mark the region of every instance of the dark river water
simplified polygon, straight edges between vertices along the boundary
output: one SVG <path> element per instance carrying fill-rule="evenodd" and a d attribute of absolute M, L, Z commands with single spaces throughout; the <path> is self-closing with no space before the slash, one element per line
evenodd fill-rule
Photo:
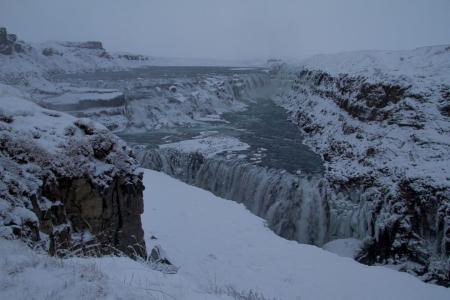
<path fill-rule="evenodd" d="M 68 73 L 64 74 L 59 74 L 54 76 L 55 79 L 72 79 L 95 80 L 131 80 L 139 78 L 169 79 L 171 78 L 175 79 L 197 77 L 212 75 L 223 75 L 246 74 L 258 72 L 262 72 L 265 68 L 257 68 L 227 67 L 205 66 L 153 66 L 151 67 L 139 68 L 131 70 L 119 71 L 98 71 L 89 73 L 77 74 L 79 73 L 72 74 Z"/>
<path fill-rule="evenodd" d="M 162 144 L 190 139 L 198 136 L 205 132 L 234 137 L 250 145 L 249 149 L 235 153 L 235 156 L 248 162 L 271 168 L 282 169 L 292 173 L 322 173 L 323 165 L 320 156 L 316 154 L 308 147 L 302 143 L 303 138 L 301 133 L 295 125 L 287 119 L 287 114 L 285 110 L 274 103 L 271 99 L 269 93 L 265 95 L 263 91 L 259 96 L 249 101 L 244 100 L 248 106 L 247 110 L 241 112 L 225 113 L 221 117 L 228 122 L 206 122 L 200 126 L 157 129 L 146 132 L 135 133 L 123 132 L 117 134 L 129 143 L 134 145 L 139 144 L 152 148 L 156 148 Z M 99 72 L 84 74 L 63 75 L 57 79 L 68 80 L 73 79 L 87 81 L 132 81 L 140 78 L 160 80 L 166 80 L 170 83 L 185 78 L 255 73 L 264 71 L 262 69 L 252 68 L 206 67 L 150 67 L 129 71 L 107 72 Z M 219 155 L 230 157 L 230 153 L 223 153 Z"/>

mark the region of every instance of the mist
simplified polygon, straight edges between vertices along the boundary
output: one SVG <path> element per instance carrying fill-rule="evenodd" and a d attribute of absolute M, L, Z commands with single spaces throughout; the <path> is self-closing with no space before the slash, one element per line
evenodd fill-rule
<path fill-rule="evenodd" d="M 293 1 L 251 0 L 241 1 L 193 0 L 189 1 L 161 0 L 110 1 L 104 0 L 81 0 L 77 1 L 55 0 L 0 0 L 0 26 L 6 26 L 9 32 L 17 33 L 20 39 L 36 42 L 51 40 L 101 40 L 107 49 L 133 52 L 162 57 L 176 57 L 222 59 L 234 59 L 299 58 L 310 54 L 369 49 L 408 49 L 423 46 L 450 43 L 450 0 L 305 0 Z"/>

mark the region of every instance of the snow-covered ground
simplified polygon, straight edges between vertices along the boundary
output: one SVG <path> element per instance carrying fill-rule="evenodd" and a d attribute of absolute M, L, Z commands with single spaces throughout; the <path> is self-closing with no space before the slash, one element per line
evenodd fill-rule
<path fill-rule="evenodd" d="M 148 250 L 157 243 L 162 246 L 174 264 L 180 268 L 177 274 L 164 274 L 153 270 L 144 262 L 136 262 L 124 257 L 82 258 L 58 259 L 35 253 L 20 242 L 0 240 L 1 267 L 0 272 L 0 299 L 187 299 L 191 300 L 208 299 L 283 299 L 288 300 L 307 299 L 381 299 L 386 300 L 411 299 L 450 299 L 450 289 L 424 283 L 410 275 L 385 268 L 364 266 L 350 259 L 340 257 L 316 247 L 285 240 L 277 236 L 266 227 L 263 220 L 253 215 L 241 205 L 214 196 L 209 192 L 184 184 L 162 173 L 144 170 L 145 194 L 145 211 L 142 218 Z"/>
<path fill-rule="evenodd" d="M 412 276 L 380 267 L 368 267 L 346 258 L 342 258 L 316 247 L 282 239 L 265 226 L 264 220 L 253 215 L 240 204 L 219 198 L 206 191 L 182 183 L 166 175 L 152 171 L 145 171 L 144 180 L 146 184 L 143 223 L 147 238 L 152 235 L 156 236 L 176 265 L 180 266 L 179 275 L 192 279 L 202 286 L 216 286 L 223 289 L 230 286 L 239 291 L 252 290 L 258 291 L 268 298 L 295 299 L 437 299 L 450 297 L 450 289 L 427 285 Z"/>
<path fill-rule="evenodd" d="M 416 85 L 424 82 L 424 88 L 428 81 L 435 82 L 440 81 L 450 83 L 450 75 L 449 71 L 450 67 L 450 44 L 448 45 L 423 47 L 411 50 L 394 51 L 378 50 L 345 52 L 336 54 L 324 55 L 316 55 L 306 59 L 297 64 L 308 69 L 321 70 L 335 76 L 341 74 L 349 74 L 353 76 L 362 76 L 366 77 L 373 82 L 386 81 L 408 80 Z"/>

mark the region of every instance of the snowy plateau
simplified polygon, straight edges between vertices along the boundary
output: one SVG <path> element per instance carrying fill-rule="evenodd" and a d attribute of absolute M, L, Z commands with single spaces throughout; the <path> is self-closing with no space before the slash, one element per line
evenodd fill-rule
<path fill-rule="evenodd" d="M 214 62 L 173 60 L 105 51 L 101 42 L 49 42 L 31 45 L 0 29 L 0 299 L 237 299 L 241 300 L 356 299 L 450 299 L 450 46 L 435 46 L 406 51 L 369 51 L 314 56 L 294 65 L 274 60 L 262 66 L 214 66 Z"/>

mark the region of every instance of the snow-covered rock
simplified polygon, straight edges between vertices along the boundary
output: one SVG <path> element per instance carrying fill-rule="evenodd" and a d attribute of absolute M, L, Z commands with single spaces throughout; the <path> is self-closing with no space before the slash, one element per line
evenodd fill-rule
<path fill-rule="evenodd" d="M 140 218 L 143 209 L 142 190 L 142 175 L 138 170 L 130 150 L 125 143 L 112 134 L 103 126 L 86 119 L 78 119 L 60 112 L 44 109 L 26 99 L 26 95 L 14 88 L 0 84 L 0 236 L 11 239 L 20 238 L 47 250 L 52 254 L 63 255 L 77 253 L 91 254 L 123 252 L 131 256 L 145 256 L 145 248 Z"/>
<path fill-rule="evenodd" d="M 2 27 L 0 27 L 0 54 L 5 55 L 11 55 L 14 53 L 19 53 L 24 51 L 23 47 L 21 43 L 17 41 L 17 36 L 14 34 L 8 34 L 6 28 Z"/>
<path fill-rule="evenodd" d="M 9 51 L 9 53 L 0 53 L 0 61 L 2 64 L 1 72 L 3 77 L 11 76 L 19 79 L 18 75 L 31 74 L 48 75 L 49 73 L 62 72 L 81 72 L 92 71 L 102 69 L 114 69 L 118 70 L 128 68 L 146 66 L 151 64 L 152 58 L 142 55 L 135 55 L 124 53 L 111 53 L 104 49 L 101 42 L 97 41 L 77 42 L 71 42 L 53 41 L 36 44 L 32 44 L 17 40 L 17 36 L 8 34 L 6 39 L 2 38 L 6 35 L 6 29 L 1 27 L 0 36 L 0 41 L 1 45 L 8 43 L 12 45 L 20 45 L 21 50 Z M 14 41 L 11 40 L 11 36 L 15 36 Z"/>

